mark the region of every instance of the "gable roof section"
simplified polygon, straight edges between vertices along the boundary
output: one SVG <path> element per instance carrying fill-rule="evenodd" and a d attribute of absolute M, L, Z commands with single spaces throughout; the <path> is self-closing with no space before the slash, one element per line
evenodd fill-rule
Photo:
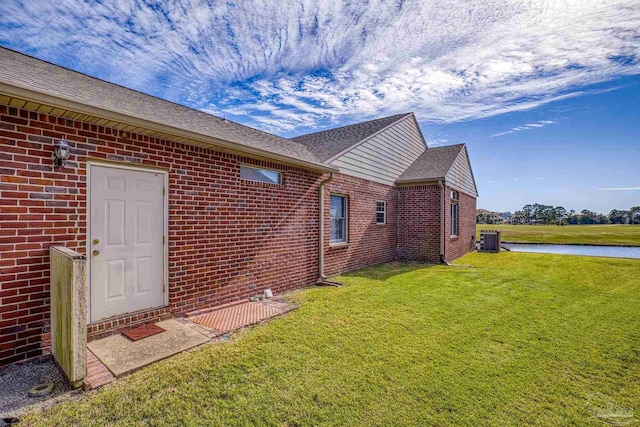
<path fill-rule="evenodd" d="M 396 180 L 427 148 L 414 115 L 410 115 L 405 118 L 397 121 L 335 156 L 329 163 L 339 168 L 339 173 L 388 185 L 393 186 Z"/>
<path fill-rule="evenodd" d="M 125 125 L 126 129 L 150 129 L 163 135 L 176 136 L 179 141 L 209 148 L 215 147 L 238 153 L 266 158 L 321 171 L 337 171 L 332 167 L 325 164 L 303 144 L 219 118 L 215 116 L 70 70 L 5 48 L 0 47 L 0 95 L 12 102 L 23 100 L 32 105 L 42 105 L 80 114 L 84 117 L 101 118 L 107 122 Z"/>
<path fill-rule="evenodd" d="M 291 138 L 291 140 L 304 145 L 319 159 L 324 162 L 329 162 L 341 154 L 345 152 L 397 122 L 412 115 L 412 113 L 405 113 L 359 123 L 353 124 L 309 134 L 299 136 Z"/>
<path fill-rule="evenodd" d="M 410 166 L 405 171 L 396 181 L 397 184 L 404 184 L 417 183 L 444 179 L 455 188 L 463 191 L 477 197 L 478 193 L 470 162 L 465 144 L 453 145 L 433 148 L 429 148 Z"/>
<path fill-rule="evenodd" d="M 467 194 L 477 197 L 478 193 L 467 149 L 465 144 L 460 152 L 445 177 L 448 185 L 457 190 L 459 190 Z"/>
<path fill-rule="evenodd" d="M 398 183 L 407 183 L 443 179 L 453 164 L 465 144 L 457 144 L 448 146 L 429 148 L 422 153 L 404 172 L 396 181 Z"/>

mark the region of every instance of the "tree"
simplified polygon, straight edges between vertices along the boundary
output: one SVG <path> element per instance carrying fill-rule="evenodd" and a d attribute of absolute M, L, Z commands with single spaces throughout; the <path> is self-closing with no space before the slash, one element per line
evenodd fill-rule
<path fill-rule="evenodd" d="M 522 224 L 524 220 L 524 215 L 522 211 L 516 211 L 513 216 L 513 219 L 512 223 L 515 224 Z"/>
<path fill-rule="evenodd" d="M 585 209 L 577 213 L 574 209 L 568 210 L 561 206 L 553 206 L 536 203 L 525 205 L 521 211 L 516 211 L 511 218 L 513 224 L 556 224 L 561 225 L 570 224 L 574 225 L 579 224 L 640 224 L 640 206 L 631 207 L 628 211 L 615 209 L 611 210 L 608 215 L 602 214 Z"/>
<path fill-rule="evenodd" d="M 545 210 L 546 206 L 541 204 L 535 203 L 532 206 L 532 217 L 534 222 L 537 223 L 544 223 L 545 221 Z"/>
<path fill-rule="evenodd" d="M 630 215 L 628 211 L 619 210 L 613 209 L 615 210 L 611 210 L 608 216 L 609 221 L 613 224 L 625 224 L 629 223 L 629 221 Z"/>
<path fill-rule="evenodd" d="M 528 204 L 529 205 L 525 205 L 522 209 L 522 213 L 525 219 L 527 224 L 530 224 L 533 210 L 533 206 Z"/>
<path fill-rule="evenodd" d="M 634 206 L 636 207 L 631 207 L 629 210 L 629 219 L 631 224 L 640 224 L 640 206 Z"/>
<path fill-rule="evenodd" d="M 556 219 L 555 217 L 555 222 L 559 225 L 567 223 L 566 222 L 567 211 L 563 206 L 559 206 L 554 208 Z"/>
<path fill-rule="evenodd" d="M 543 205 L 542 211 L 543 213 L 543 220 L 545 224 L 549 224 L 556 223 L 557 221 L 557 215 L 554 207 L 549 205 Z"/>
<path fill-rule="evenodd" d="M 585 209 L 580 212 L 578 223 L 581 224 L 592 224 L 596 223 L 596 213 Z"/>

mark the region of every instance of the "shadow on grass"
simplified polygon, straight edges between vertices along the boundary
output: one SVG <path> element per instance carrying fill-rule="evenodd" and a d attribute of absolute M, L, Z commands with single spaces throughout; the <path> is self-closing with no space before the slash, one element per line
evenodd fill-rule
<path fill-rule="evenodd" d="M 431 264 L 414 261 L 407 261 L 405 262 L 397 261 L 396 261 L 379 264 L 361 269 L 343 273 L 337 276 L 332 277 L 331 280 L 339 282 L 341 277 L 355 277 L 383 281 L 395 276 L 401 275 L 407 273 L 417 270 L 435 267 L 438 264 Z"/>

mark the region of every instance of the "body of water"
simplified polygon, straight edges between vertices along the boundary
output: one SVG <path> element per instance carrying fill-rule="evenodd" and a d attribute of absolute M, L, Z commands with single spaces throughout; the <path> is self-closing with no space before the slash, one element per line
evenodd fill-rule
<path fill-rule="evenodd" d="M 546 253 L 574 255 L 593 256 L 623 258 L 635 258 L 640 259 L 640 247 L 601 246 L 589 245 L 575 245 L 543 244 L 504 243 L 505 246 L 510 248 L 513 252 L 525 252 Z"/>

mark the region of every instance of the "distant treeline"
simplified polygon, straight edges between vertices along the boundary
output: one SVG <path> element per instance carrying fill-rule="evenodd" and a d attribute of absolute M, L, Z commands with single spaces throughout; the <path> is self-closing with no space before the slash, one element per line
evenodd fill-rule
<path fill-rule="evenodd" d="M 579 212 L 572 210 L 568 210 L 561 206 L 557 207 L 535 203 L 526 205 L 520 211 L 516 211 L 509 219 L 498 221 L 515 224 L 557 224 L 561 225 L 570 224 L 640 224 L 640 206 L 633 207 L 628 210 L 619 210 L 615 209 L 611 211 L 607 215 L 594 212 L 585 209 Z"/>

